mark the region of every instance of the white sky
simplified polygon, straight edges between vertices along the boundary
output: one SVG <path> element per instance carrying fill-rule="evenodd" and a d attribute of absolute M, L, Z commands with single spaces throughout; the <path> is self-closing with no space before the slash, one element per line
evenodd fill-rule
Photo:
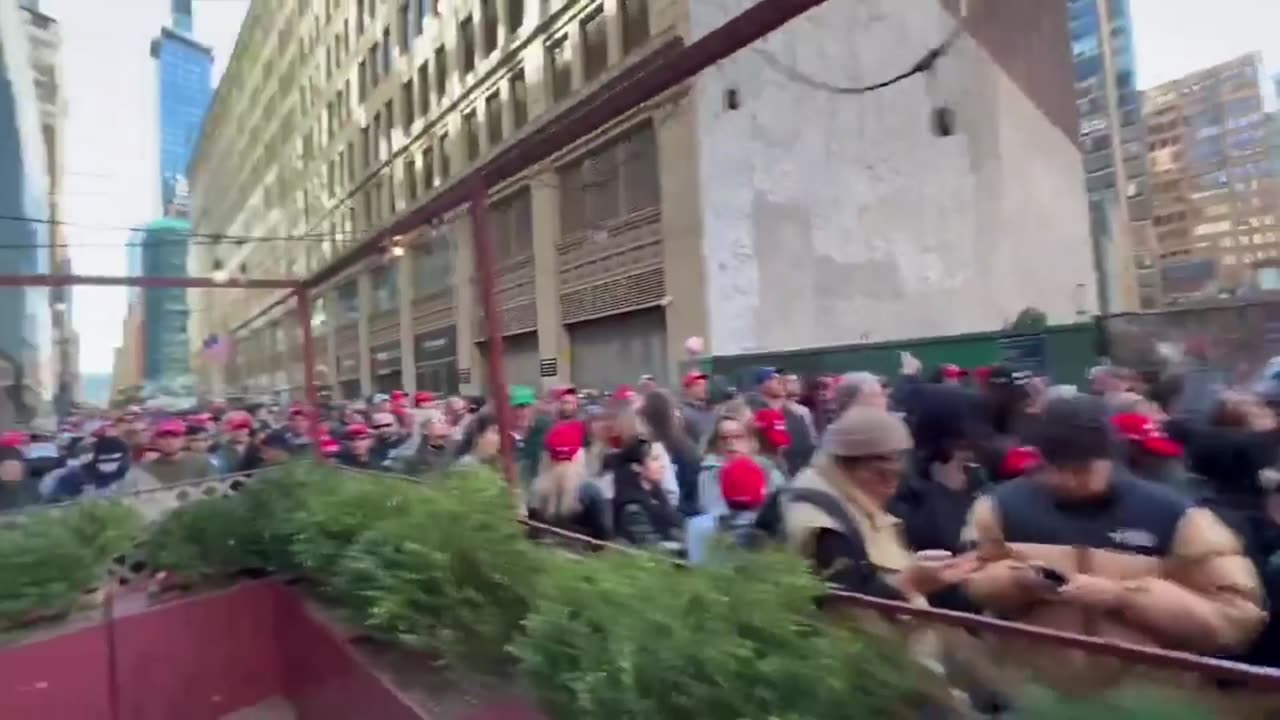
<path fill-rule="evenodd" d="M 64 220 L 81 225 L 125 227 L 142 225 L 160 215 L 155 61 L 149 55 L 149 42 L 169 20 L 169 0 L 41 0 L 41 10 L 59 20 L 63 43 L 62 65 L 67 112 L 64 123 Z M 81 340 L 81 372 L 100 373 L 111 371 L 114 348 L 120 343 L 125 306 L 125 289 L 78 287 L 73 290 L 73 320 Z M 69 226 L 65 228 L 76 273 L 123 275 L 126 270 L 126 231 Z M 195 37 L 215 50 L 215 82 L 229 56 L 250 0 L 196 0 L 194 10 Z"/>
<path fill-rule="evenodd" d="M 60 21 L 63 35 L 63 63 L 68 111 L 65 123 L 64 217 L 72 223 L 129 227 L 147 222 L 159 214 L 156 126 L 156 72 L 148 51 L 150 40 L 168 20 L 168 0 L 42 0 L 42 9 Z M 1142 89 L 1255 49 L 1262 49 L 1270 67 L 1280 64 L 1280 0 L 1131 0 L 1139 82 Z M 109 373 L 121 334 L 126 292 L 115 288 L 75 288 L 74 323 L 81 336 L 81 371 Z M 250 0 L 195 0 L 195 37 L 215 49 L 215 81 L 221 73 Z M 125 273 L 125 231 L 70 227 L 66 228 L 77 272 L 108 274 Z"/>

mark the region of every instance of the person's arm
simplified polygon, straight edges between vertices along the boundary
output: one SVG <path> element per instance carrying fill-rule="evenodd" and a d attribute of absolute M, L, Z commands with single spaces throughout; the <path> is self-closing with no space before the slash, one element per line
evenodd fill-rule
<path fill-rule="evenodd" d="M 1194 508 L 1187 511 L 1178 525 L 1163 577 L 1150 577 L 1122 583 L 1114 609 L 1130 621 L 1148 629 L 1161 638 L 1163 646 L 1199 653 L 1216 654 L 1238 651 L 1248 646 L 1261 630 L 1267 620 L 1263 590 L 1255 567 L 1243 553 L 1239 540 L 1223 522 L 1208 509 Z"/>
<path fill-rule="evenodd" d="M 977 498 L 970 512 L 969 519 L 961 535 L 961 545 L 974 547 L 980 566 L 964 581 L 964 590 L 976 604 L 1003 616 L 1016 616 L 1043 599 L 1040 593 L 1023 580 L 1029 569 L 1028 565 L 1014 557 L 1004 538 L 1001 521 L 993 500 L 988 496 Z"/>

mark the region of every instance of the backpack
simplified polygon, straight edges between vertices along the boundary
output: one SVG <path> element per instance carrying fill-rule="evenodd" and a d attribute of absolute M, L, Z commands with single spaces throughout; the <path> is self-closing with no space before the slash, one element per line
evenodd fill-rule
<path fill-rule="evenodd" d="M 802 503 L 811 505 L 822 511 L 837 523 L 841 532 L 852 539 L 860 539 L 861 535 L 856 524 L 841 501 L 828 491 L 815 488 L 786 487 L 769 494 L 755 519 L 755 529 L 777 542 L 785 542 L 786 534 L 783 510 L 783 502 Z"/>

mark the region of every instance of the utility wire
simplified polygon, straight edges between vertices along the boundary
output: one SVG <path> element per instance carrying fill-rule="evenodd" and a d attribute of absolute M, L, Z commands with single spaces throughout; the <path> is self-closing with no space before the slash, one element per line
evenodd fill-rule
<path fill-rule="evenodd" d="M 843 95 L 857 95 L 871 93 L 891 86 L 932 69 L 939 59 L 947 53 L 964 30 L 964 24 L 958 21 L 952 30 L 941 43 L 929 50 L 909 68 L 888 79 L 868 85 L 860 86 L 841 86 L 815 78 L 784 62 L 766 48 L 758 48 L 754 50 L 766 63 L 770 68 L 787 79 L 810 88 L 829 93 Z"/>

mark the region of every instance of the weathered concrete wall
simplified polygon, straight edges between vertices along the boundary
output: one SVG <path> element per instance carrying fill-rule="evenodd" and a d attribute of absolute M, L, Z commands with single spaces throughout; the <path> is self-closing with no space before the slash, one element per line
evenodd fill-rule
<path fill-rule="evenodd" d="M 950 32 L 956 20 L 935 0 L 830 1 L 700 76 L 696 87 L 698 147 L 710 351 L 724 354 L 995 329 L 1031 304 L 1047 312 L 1050 322 L 1069 322 L 1094 309 L 1096 298 L 1082 169 L 1074 140 L 1026 95 L 1003 68 L 1029 63 L 1068 63 L 1064 21 L 1037 22 L 1037 32 L 1062 27 L 1060 43 L 1018 44 L 997 61 L 972 35 L 964 34 L 932 72 L 868 94 L 841 94 L 815 89 L 788 77 L 759 50 L 809 76 L 843 87 L 879 82 L 907 69 Z M 693 35 L 702 34 L 745 6 L 750 0 L 696 0 L 688 6 Z M 937 138 L 930 129 L 930 109 L 945 104 L 955 109 L 956 133 Z M 724 97 L 727 89 L 737 89 L 740 109 L 729 110 Z"/>

